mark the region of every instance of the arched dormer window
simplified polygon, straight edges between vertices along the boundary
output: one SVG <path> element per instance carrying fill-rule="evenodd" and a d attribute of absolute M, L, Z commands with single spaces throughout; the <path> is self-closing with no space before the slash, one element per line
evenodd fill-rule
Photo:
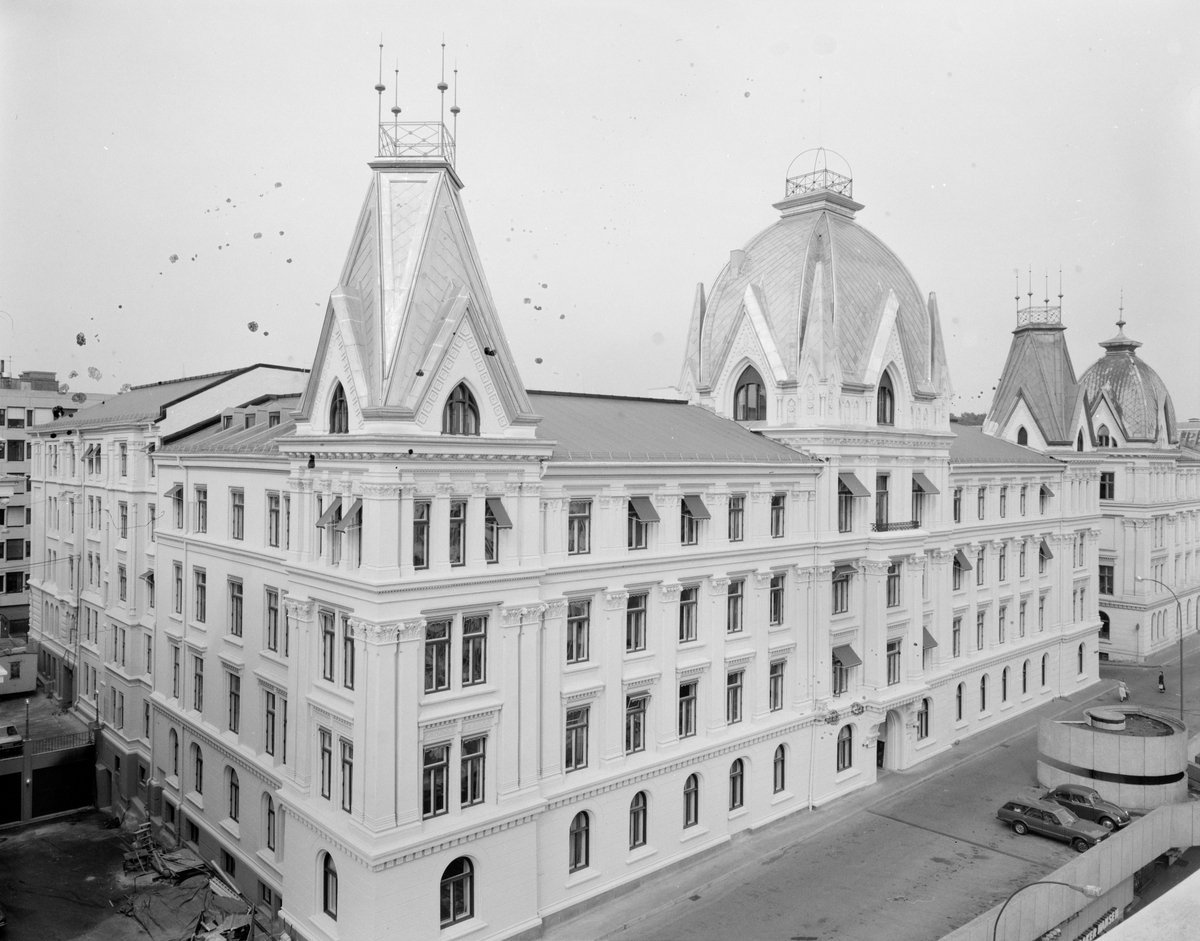
<path fill-rule="evenodd" d="M 1028 446 L 1028 433 L 1025 427 L 1023 425 L 1018 429 L 1016 441 L 1017 445 Z"/>
<path fill-rule="evenodd" d="M 1082 430 L 1080 430 L 1077 437 L 1076 448 L 1077 452 L 1082 452 L 1084 449 L 1084 445 L 1082 433 Z"/>
<path fill-rule="evenodd" d="M 348 408 L 347 401 L 342 384 L 337 381 L 330 401 L 329 416 L 329 434 L 348 434 Z"/>
<path fill-rule="evenodd" d="M 480 435 L 479 412 L 473 396 L 465 383 L 460 383 L 451 393 L 444 408 L 442 433 L 454 435 Z"/>
<path fill-rule="evenodd" d="M 1099 447 L 1108 447 L 1112 446 L 1112 439 L 1107 425 L 1101 425 L 1097 431 L 1097 443 Z"/>
<path fill-rule="evenodd" d="M 734 400 L 734 418 L 738 421 L 755 421 L 767 419 L 765 385 L 758 371 L 752 366 L 748 366 L 741 375 L 736 386 Z"/>
<path fill-rule="evenodd" d="M 895 423 L 895 396 L 890 376 L 885 371 L 880 380 L 877 392 L 877 423 L 891 425 Z"/>

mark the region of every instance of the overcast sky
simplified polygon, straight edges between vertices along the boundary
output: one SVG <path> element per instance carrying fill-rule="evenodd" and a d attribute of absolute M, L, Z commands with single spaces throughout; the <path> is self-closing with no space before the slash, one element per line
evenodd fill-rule
<path fill-rule="evenodd" d="M 860 221 L 900 255 L 924 293 L 937 293 L 958 410 L 986 411 L 1015 326 L 1014 272 L 1033 269 L 1035 302 L 1057 293 L 1061 265 L 1067 334 L 1077 374 L 1103 352 L 1096 344 L 1112 335 L 1122 288 L 1128 332 L 1168 385 L 1181 418 L 1200 416 L 1200 315 L 1200 5 L 1191 0 L 1155 3 L 418 3 L 0 2 L 0 311 L 0 354 L 13 369 L 52 369 L 76 391 L 98 391 L 261 361 L 307 366 L 366 191 L 374 148 L 379 37 L 385 42 L 385 108 L 391 105 L 397 61 L 403 119 L 438 119 L 439 42 L 445 32 L 449 70 L 458 62 L 459 168 L 472 229 L 522 377 L 529 388 L 638 394 L 677 382 L 696 282 L 710 287 L 730 253 L 775 220 L 788 165 L 799 152 L 824 144 L 852 165 Z"/>

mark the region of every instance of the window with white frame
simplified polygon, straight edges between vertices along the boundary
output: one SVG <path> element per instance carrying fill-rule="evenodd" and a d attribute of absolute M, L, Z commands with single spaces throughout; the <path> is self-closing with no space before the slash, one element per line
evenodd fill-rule
<path fill-rule="evenodd" d="M 626 616 L 626 652 L 634 652 L 644 650 L 646 646 L 647 627 L 646 623 L 647 611 L 647 593 L 630 593 L 627 599 Z"/>

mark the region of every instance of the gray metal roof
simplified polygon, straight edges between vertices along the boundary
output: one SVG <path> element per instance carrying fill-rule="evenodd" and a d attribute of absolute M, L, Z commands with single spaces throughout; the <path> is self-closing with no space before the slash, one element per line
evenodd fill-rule
<path fill-rule="evenodd" d="M 1107 352 L 1086 370 L 1080 379 L 1080 385 L 1086 394 L 1090 414 L 1094 414 L 1102 395 L 1108 399 L 1121 426 L 1120 433 L 1129 441 L 1156 441 L 1161 422 L 1165 421 L 1167 442 L 1179 440 L 1173 403 L 1164 383 L 1157 374 L 1135 351 L 1142 344 L 1126 337 L 1121 329 L 1116 337 L 1100 343 Z"/>
<path fill-rule="evenodd" d="M 1003 426 L 1016 407 L 1018 399 L 1023 399 L 1033 416 L 1044 439 L 1051 445 L 1071 445 L 1071 424 L 1078 393 L 1078 387 L 1064 335 L 1065 328 L 1058 324 L 1035 324 L 1017 328 L 989 413 L 989 418 Z"/>
<path fill-rule="evenodd" d="M 300 394 L 271 397 L 250 407 L 233 410 L 233 422 L 229 428 L 223 428 L 219 419 L 165 445 L 159 449 L 159 454 L 184 453 L 213 453 L 278 454 L 278 438 L 295 431 L 295 422 L 285 416 L 299 405 Z M 282 420 L 278 425 L 270 426 L 265 417 L 268 412 L 282 412 Z M 256 423 L 248 428 L 243 425 L 245 414 L 255 414 Z"/>
<path fill-rule="evenodd" d="M 1028 447 L 1017 445 L 984 433 L 981 426 L 960 424 L 956 422 L 951 424 L 951 430 L 956 436 L 950 446 L 950 465 L 961 464 L 1017 463 L 1055 465 L 1062 466 L 1062 462 Z"/>
<path fill-rule="evenodd" d="M 528 391 L 533 408 L 543 418 L 537 427 L 537 438 L 556 441 L 552 461 L 663 462 L 819 463 L 816 459 L 760 435 L 703 408 L 672 400 Z"/>

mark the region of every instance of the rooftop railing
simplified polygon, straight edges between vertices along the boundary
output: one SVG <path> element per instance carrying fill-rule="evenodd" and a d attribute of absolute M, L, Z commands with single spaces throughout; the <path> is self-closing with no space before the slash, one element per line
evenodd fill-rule
<path fill-rule="evenodd" d="M 1061 308 L 1057 306 L 1031 306 L 1018 310 L 1018 326 L 1023 326 L 1031 324 L 1061 324 Z"/>
<path fill-rule="evenodd" d="M 786 179 L 786 197 L 812 192 L 827 190 L 847 197 L 852 199 L 852 178 L 828 169 L 823 169 Z"/>
<path fill-rule="evenodd" d="M 378 157 L 441 159 L 453 166 L 455 158 L 455 140 L 447 128 L 442 122 L 410 123 L 380 123 Z"/>

